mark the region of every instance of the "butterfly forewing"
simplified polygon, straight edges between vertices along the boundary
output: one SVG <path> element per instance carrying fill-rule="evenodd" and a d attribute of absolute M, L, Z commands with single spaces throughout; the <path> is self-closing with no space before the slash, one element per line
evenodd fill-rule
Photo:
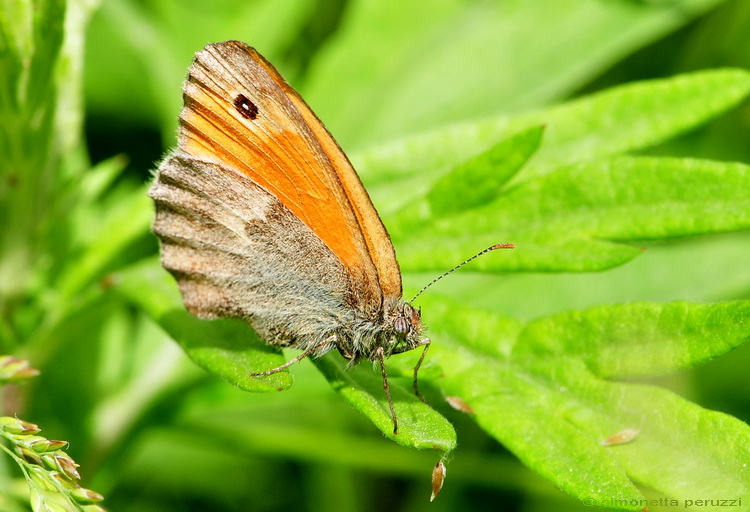
<path fill-rule="evenodd" d="M 312 230 L 340 259 L 351 275 L 352 281 L 366 302 L 380 304 L 383 294 L 400 296 L 401 280 L 391 242 L 368 196 L 346 157 L 310 109 L 267 62 L 244 43 L 232 41 L 209 46 L 197 54 L 184 89 L 185 105 L 181 114 L 180 149 L 210 161 L 228 163 L 274 195 Z"/>

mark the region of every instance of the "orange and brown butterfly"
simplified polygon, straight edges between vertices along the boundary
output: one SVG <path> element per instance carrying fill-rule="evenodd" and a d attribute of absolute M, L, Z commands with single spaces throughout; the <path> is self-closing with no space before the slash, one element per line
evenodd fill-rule
<path fill-rule="evenodd" d="M 162 263 L 178 282 L 187 310 L 201 318 L 238 317 L 248 322 L 270 344 L 304 351 L 286 365 L 256 374 L 261 376 L 276 372 L 309 355 L 320 356 L 335 348 L 353 363 L 365 360 L 379 362 L 396 434 L 399 429 L 387 381 L 384 358 L 423 346 L 427 349 L 430 341 L 422 336 L 421 312 L 402 299 L 402 279 L 391 240 L 356 172 L 339 146 L 305 102 L 267 61 L 252 48 L 237 40 L 208 45 L 193 59 L 184 88 L 184 105 L 179 118 L 179 145 L 160 165 L 149 193 L 157 205 L 153 229 L 161 241 Z"/>

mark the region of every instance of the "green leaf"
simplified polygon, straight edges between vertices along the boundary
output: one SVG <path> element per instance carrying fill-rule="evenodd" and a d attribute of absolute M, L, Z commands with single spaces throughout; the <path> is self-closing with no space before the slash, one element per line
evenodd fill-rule
<path fill-rule="evenodd" d="M 520 132 L 500 141 L 486 151 L 466 161 L 459 164 L 435 181 L 424 197 L 410 201 L 397 211 L 387 217 L 388 229 L 394 239 L 398 238 L 400 233 L 410 234 L 424 229 L 424 225 L 433 222 L 436 218 L 452 216 L 491 202 L 502 194 L 503 187 L 522 167 L 538 148 L 543 131 L 542 127 L 537 126 Z"/>
<path fill-rule="evenodd" d="M 481 154 L 457 166 L 448 173 L 435 181 L 426 198 L 433 215 L 444 216 L 470 209 L 489 202 L 497 196 L 504 184 L 518 172 L 539 147 L 543 129 L 542 127 L 535 127 L 502 140 Z"/>
<path fill-rule="evenodd" d="M 472 268 L 494 270 L 588 271 L 607 269 L 625 263 L 642 252 L 639 248 L 623 243 L 691 236 L 750 228 L 750 167 L 742 164 L 668 158 L 622 157 L 609 160 L 578 164 L 525 182 L 509 190 L 492 204 L 422 226 L 419 231 L 392 232 L 392 237 L 398 241 L 400 263 L 404 269 L 444 269 L 485 247 L 498 242 L 514 242 L 518 249 L 477 259 Z"/>
<path fill-rule="evenodd" d="M 702 124 L 741 102 L 750 93 L 750 71 L 739 69 L 713 69 L 684 74 L 664 79 L 631 83 L 566 103 L 543 112 L 523 115 L 513 121 L 523 125 L 535 122 L 546 122 L 545 143 L 523 174 L 524 179 L 541 174 L 564 164 L 594 159 L 649 147 L 664 141 Z"/>
<path fill-rule="evenodd" d="M 87 206 L 99 199 L 112 185 L 126 167 L 126 159 L 121 154 L 103 161 L 90 168 L 80 176 L 74 186 L 76 199 Z"/>
<path fill-rule="evenodd" d="M 697 304 L 685 302 L 665 303 L 637 303 L 596 307 L 581 311 L 569 311 L 531 322 L 523 330 L 513 351 L 513 356 L 541 359 L 563 352 L 581 359 L 595 376 L 605 378 L 620 378 L 657 375 L 693 367 L 727 352 L 747 341 L 750 335 L 750 302 L 731 302 L 715 304 Z"/>
<path fill-rule="evenodd" d="M 619 509 L 642 510 L 641 496 L 633 481 L 680 500 L 699 498 L 736 499 L 750 497 L 750 453 L 736 448 L 750 442 L 750 427 L 729 416 L 700 408 L 664 389 L 642 384 L 607 381 L 590 371 L 589 366 L 607 376 L 612 373 L 606 364 L 613 363 L 617 374 L 627 374 L 615 360 L 618 353 L 645 372 L 643 361 L 653 356 L 658 362 L 644 363 L 656 373 L 694 365 L 734 348 L 750 337 L 750 322 L 745 322 L 750 302 L 719 304 L 618 305 L 562 314 L 537 320 L 520 329 L 516 322 L 499 318 L 494 321 L 495 334 L 486 333 L 480 338 L 455 330 L 451 316 L 459 316 L 462 325 L 485 324 L 487 314 L 447 302 L 431 301 L 425 308 L 435 319 L 430 325 L 434 341 L 433 357 L 447 370 L 439 383 L 445 395 L 461 397 L 473 410 L 478 423 L 530 467 L 574 497 L 593 505 L 621 501 Z M 658 337 L 647 346 L 642 338 L 647 321 L 629 325 L 637 314 L 624 315 L 619 326 L 614 326 L 619 314 L 629 309 L 651 319 L 658 315 Z M 603 447 L 602 441 L 626 428 L 638 431 L 631 443 Z M 596 322 L 597 327 L 588 335 L 589 343 L 574 338 Z M 509 338 L 516 338 L 516 347 L 508 354 Z M 708 347 L 701 352 L 698 346 L 700 337 Z M 584 355 L 585 348 L 593 348 L 595 355 Z M 634 356 L 624 355 L 631 346 Z M 675 352 L 689 356 L 674 357 Z"/>
<path fill-rule="evenodd" d="M 341 359 L 334 356 L 327 356 L 313 361 L 328 380 L 332 387 L 358 410 L 372 421 L 384 435 L 404 446 L 417 449 L 433 449 L 449 452 L 456 447 L 456 434 L 451 424 L 440 414 L 417 398 L 411 390 L 406 390 L 394 383 L 392 378 L 389 383 L 399 427 L 397 436 L 393 434 L 393 422 L 384 390 L 382 377 L 364 365 L 349 370 L 345 369 Z"/>
<path fill-rule="evenodd" d="M 690 73 L 667 79 L 631 83 L 547 109 L 512 117 L 503 116 L 487 120 L 451 126 L 424 135 L 409 137 L 353 155 L 352 159 L 366 183 L 375 184 L 394 179 L 430 178 L 471 158 L 514 133 L 541 125 L 545 126 L 544 144 L 520 176 L 524 179 L 548 172 L 560 165 L 601 158 L 654 145 L 702 123 L 738 103 L 750 91 L 750 72 L 736 69 L 721 69 Z M 407 202 L 408 196 L 399 198 L 401 203 Z"/>
<path fill-rule="evenodd" d="M 227 319 L 207 321 L 195 318 L 186 311 L 183 305 L 175 282 L 160 266 L 157 260 L 150 260 L 113 275 L 115 289 L 121 294 L 148 314 L 179 344 L 196 364 L 246 391 L 265 392 L 286 389 L 292 385 L 292 377 L 286 370 L 264 377 L 250 377 L 251 373 L 273 369 L 285 363 L 280 350 L 267 344 L 244 322 Z"/>

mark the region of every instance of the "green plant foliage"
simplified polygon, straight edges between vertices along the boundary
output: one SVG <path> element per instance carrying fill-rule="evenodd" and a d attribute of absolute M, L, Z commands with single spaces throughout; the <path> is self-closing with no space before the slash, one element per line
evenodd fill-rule
<path fill-rule="evenodd" d="M 383 389 L 383 382 L 380 375 L 361 369 L 346 371 L 342 363 L 329 356 L 316 361 L 316 365 L 328 380 L 332 387 L 359 411 L 366 416 L 386 435 L 398 443 L 412 448 L 441 450 L 447 453 L 456 447 L 456 434 L 452 426 L 447 420 L 416 397 L 411 390 L 406 390 L 391 383 L 390 389 L 399 423 L 398 435 L 393 433 L 393 423 Z"/>
<path fill-rule="evenodd" d="M 582 311 L 572 311 L 513 326 L 514 341 L 498 344 L 493 332 L 480 337 L 462 334 L 457 326 L 484 322 L 481 315 L 469 308 L 434 301 L 429 304 L 438 320 L 432 327 L 451 341 L 436 347 L 436 357 L 442 366 L 452 368 L 439 383 L 446 396 L 458 396 L 474 410 L 477 422 L 530 466 L 576 497 L 601 501 L 612 499 L 638 502 L 642 498 L 631 479 L 673 497 L 685 500 L 697 495 L 726 496 L 737 500 L 747 495 L 748 467 L 747 453 L 735 450 L 750 439 L 750 427 L 731 416 L 700 408 L 666 390 L 643 384 L 606 380 L 660 374 L 695 365 L 728 352 L 750 338 L 750 323 L 736 323 L 750 312 L 750 301 L 714 304 L 672 303 L 637 303 L 597 307 Z M 628 445 L 604 447 L 600 441 L 627 428 L 637 429 L 638 437 Z M 706 467 L 723 474 L 722 479 L 705 479 Z M 584 466 L 587 471 L 571 471 L 567 468 Z"/>
<path fill-rule="evenodd" d="M 465 213 L 424 225 L 418 234 L 412 233 L 401 245 L 409 256 L 400 261 L 405 268 L 446 268 L 462 254 L 468 254 L 501 238 L 516 243 L 521 250 L 512 252 L 502 258 L 485 258 L 477 263 L 481 268 L 503 270 L 580 271 L 604 270 L 624 263 L 642 253 L 638 247 L 623 242 L 664 239 L 750 228 L 748 193 L 750 189 L 749 168 L 741 164 L 662 158 L 624 157 L 575 165 L 513 187 L 489 204 Z M 443 251 L 441 246 L 447 238 L 452 241 L 450 249 Z M 393 236 L 397 239 L 408 237 L 396 231 Z"/>
<path fill-rule="evenodd" d="M 515 173 L 519 171 L 538 148 L 542 133 L 542 128 L 533 128 L 502 140 L 478 156 L 457 166 L 434 182 L 427 196 L 431 214 L 436 217 L 444 217 L 461 212 L 491 201 L 501 193 L 501 188 Z"/>
<path fill-rule="evenodd" d="M 68 444 L 66 441 L 52 440 L 39 436 L 40 428 L 36 425 L 14 417 L 2 416 L 0 420 L 0 449 L 4 452 L 18 465 L 28 485 L 31 508 L 35 512 L 60 511 L 104 512 L 103 508 L 96 503 L 103 500 L 103 496 L 80 485 L 79 465 L 63 450 Z M 0 384 L 4 385 L 10 382 L 22 382 L 39 374 L 38 370 L 30 367 L 27 361 L 17 359 L 11 356 L 0 356 Z"/>
<path fill-rule="evenodd" d="M 185 1 L 0 0 L 0 272 L 0 347 L 13 357 L 0 361 L 3 401 L 0 429 L 4 452 L 0 491 L 7 510 L 99 510 L 99 495 L 78 486 L 77 464 L 113 510 L 370 510 L 372 506 L 417 511 L 429 505 L 431 471 L 438 459 L 447 465 L 445 484 L 430 510 L 660 510 L 681 509 L 700 499 L 750 501 L 748 459 L 750 403 L 746 389 L 750 303 L 750 139 L 746 115 L 750 78 L 747 44 L 750 10 L 745 0 L 513 0 L 497 2 L 393 0 Z M 182 81 L 193 54 L 207 42 L 240 39 L 258 48 L 304 97 L 350 154 L 394 241 L 407 290 L 413 291 L 488 246 L 507 241 L 517 248 L 483 255 L 428 289 L 416 299 L 432 342 L 418 377 L 429 407 L 412 392 L 412 371 L 422 351 L 393 356 L 385 362 L 400 428 L 395 436 L 379 366 L 348 367 L 337 353 L 261 378 L 249 374 L 275 368 L 298 354 L 269 347 L 246 324 L 233 320 L 201 321 L 185 312 L 176 285 L 158 262 L 156 241 L 149 231 L 154 208 L 145 193 L 149 171 L 174 141 Z M 39 436 L 15 415 L 42 425 L 52 438 L 70 440 L 68 448 Z M 737 501 L 717 508 L 723 511 L 742 510 Z M 162 147 L 145 152 L 161 136 Z M 82 133 L 85 113 L 89 148 Z"/>
<path fill-rule="evenodd" d="M 375 183 L 397 179 L 430 176 L 463 163 L 502 139 L 522 130 L 545 125 L 544 144 L 521 175 L 526 178 L 547 172 L 561 165 L 596 159 L 648 147 L 693 128 L 741 101 L 748 91 L 748 71 L 736 70 L 708 70 L 666 79 L 624 85 L 553 107 L 511 117 L 506 115 L 478 121 L 461 123 L 379 146 L 353 155 L 353 160 L 363 176 Z M 410 195 L 398 198 L 402 202 Z"/>

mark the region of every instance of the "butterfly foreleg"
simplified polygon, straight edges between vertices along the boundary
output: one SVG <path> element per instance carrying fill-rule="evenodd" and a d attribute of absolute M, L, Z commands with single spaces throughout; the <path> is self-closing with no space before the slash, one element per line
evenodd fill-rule
<path fill-rule="evenodd" d="M 250 374 L 251 377 L 256 377 L 269 375 L 277 373 L 283 370 L 309 356 L 318 350 L 336 341 L 336 336 L 333 335 L 314 345 L 313 345 L 302 353 L 279 367 L 269 370 Z"/>

